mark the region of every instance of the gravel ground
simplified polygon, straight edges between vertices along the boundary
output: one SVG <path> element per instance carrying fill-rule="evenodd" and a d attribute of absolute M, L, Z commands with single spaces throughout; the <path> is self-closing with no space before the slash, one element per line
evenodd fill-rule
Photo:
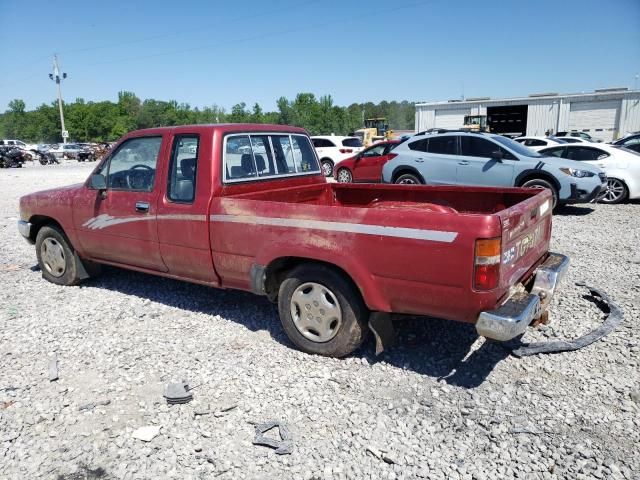
<path fill-rule="evenodd" d="M 578 479 L 585 478 L 637 479 L 640 471 L 640 326 L 640 203 L 616 206 L 594 205 L 569 207 L 555 217 L 553 249 L 571 256 L 571 269 L 552 305 L 550 326 L 526 333 L 525 340 L 577 337 L 600 323 L 602 315 L 574 282 L 581 280 L 604 289 L 622 307 L 625 317 L 620 327 L 605 339 L 577 352 L 522 358 L 510 357 L 502 346 L 476 338 L 473 327 L 438 320 L 412 319 L 398 324 L 400 346 L 376 359 L 371 341 L 353 356 L 340 360 L 305 355 L 291 348 L 272 306 L 263 298 L 240 292 L 215 290 L 111 268 L 79 287 L 59 287 L 44 281 L 36 268 L 35 251 L 16 233 L 17 199 L 27 192 L 84 180 L 93 166 L 68 163 L 0 171 L 0 285 L 4 294 L 0 300 L 0 477 L 20 479 L 152 478 L 441 479 Z M 272 419 L 286 421 L 293 439 L 293 454 L 279 456 L 266 447 L 252 445 L 255 424 Z M 168 407 L 162 396 L 164 385 L 184 379 L 194 387 L 192 403 Z M 49 381 L 49 362 L 57 354 L 60 380 Z M 158 434 L 148 442 L 136 438 L 142 426 Z"/>

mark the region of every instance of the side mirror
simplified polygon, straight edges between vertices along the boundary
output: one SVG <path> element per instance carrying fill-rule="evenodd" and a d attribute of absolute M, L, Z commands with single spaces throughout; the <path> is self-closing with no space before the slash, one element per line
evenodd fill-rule
<path fill-rule="evenodd" d="M 498 150 L 491 153 L 491 158 L 499 162 L 502 162 L 504 156 L 502 151 Z"/>
<path fill-rule="evenodd" d="M 94 174 L 91 176 L 91 180 L 90 184 L 92 189 L 99 190 L 106 190 L 107 188 L 105 176 L 101 174 Z"/>
<path fill-rule="evenodd" d="M 362 153 L 358 153 L 355 157 L 355 161 L 359 161 L 362 157 L 363 155 Z"/>

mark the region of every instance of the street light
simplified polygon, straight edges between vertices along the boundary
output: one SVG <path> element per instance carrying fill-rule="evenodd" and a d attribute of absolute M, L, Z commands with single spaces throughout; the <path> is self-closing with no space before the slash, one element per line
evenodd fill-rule
<path fill-rule="evenodd" d="M 62 100 L 61 87 L 61 80 L 67 79 L 67 74 L 65 73 L 60 74 L 57 56 L 58 55 L 54 55 L 53 68 L 53 73 L 49 73 L 49 78 L 56 83 L 57 87 L 58 100 L 59 112 L 60 114 L 63 144 L 66 144 L 69 136 L 68 132 L 65 128 Z"/>

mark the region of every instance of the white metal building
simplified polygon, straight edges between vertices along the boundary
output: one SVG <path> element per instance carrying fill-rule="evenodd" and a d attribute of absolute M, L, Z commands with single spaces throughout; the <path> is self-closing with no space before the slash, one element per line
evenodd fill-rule
<path fill-rule="evenodd" d="M 573 130 L 586 132 L 593 137 L 607 142 L 631 132 L 640 131 L 640 90 L 631 91 L 625 88 L 596 90 L 592 93 L 570 94 L 560 94 L 550 93 L 530 95 L 526 97 L 506 99 L 470 98 L 463 101 L 454 100 L 446 102 L 424 103 L 416 103 L 415 129 L 419 131 L 435 128 L 458 128 L 464 125 L 464 115 L 487 115 L 488 124 L 492 132 L 498 133 L 528 135 L 544 135 L 546 131 L 556 132 Z"/>

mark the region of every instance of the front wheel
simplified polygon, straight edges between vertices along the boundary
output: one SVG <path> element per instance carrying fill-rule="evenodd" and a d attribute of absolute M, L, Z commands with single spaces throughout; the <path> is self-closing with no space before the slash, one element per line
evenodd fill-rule
<path fill-rule="evenodd" d="M 57 227 L 51 226 L 44 226 L 39 231 L 36 238 L 36 252 L 39 266 L 41 270 L 43 278 L 52 283 L 67 286 L 79 283 L 78 266 L 75 258 L 74 251 L 66 237 Z"/>
<path fill-rule="evenodd" d="M 423 183 L 421 181 L 416 175 L 407 173 L 401 175 L 396 179 L 394 183 L 396 184 L 407 185 L 419 185 Z"/>
<path fill-rule="evenodd" d="M 603 197 L 600 202 L 608 204 L 617 204 L 623 202 L 627 198 L 628 194 L 628 190 L 625 184 L 620 180 L 613 178 L 608 178 L 606 191 Z"/>
<path fill-rule="evenodd" d="M 307 353 L 340 358 L 349 354 L 360 346 L 366 337 L 367 331 L 366 321 L 368 312 L 359 292 L 354 285 L 340 273 L 324 265 L 306 264 L 297 267 L 291 271 L 280 286 L 278 300 L 279 315 L 286 334 L 296 347 Z"/>
<path fill-rule="evenodd" d="M 548 181 L 544 179 L 532 179 L 525 182 L 520 186 L 530 188 L 542 188 L 550 190 L 552 194 L 552 209 L 555 209 L 558 204 L 558 192 L 556 188 Z"/>
<path fill-rule="evenodd" d="M 323 159 L 321 162 L 322 170 L 325 177 L 329 177 L 332 176 L 333 172 L 333 163 L 331 160 L 327 159 Z"/>
<path fill-rule="evenodd" d="M 351 172 L 347 169 L 346 168 L 342 168 L 338 170 L 336 180 L 341 183 L 351 183 L 352 181 L 352 176 Z"/>

